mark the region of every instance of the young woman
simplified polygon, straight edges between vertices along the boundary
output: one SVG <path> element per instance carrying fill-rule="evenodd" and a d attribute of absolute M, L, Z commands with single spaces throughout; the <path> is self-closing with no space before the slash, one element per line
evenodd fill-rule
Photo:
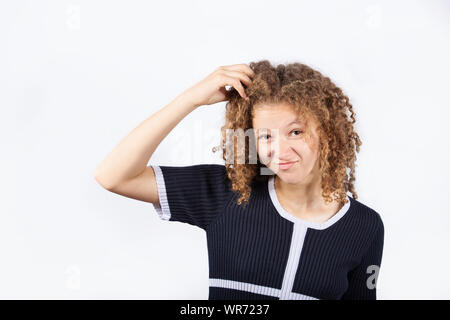
<path fill-rule="evenodd" d="M 355 116 L 348 98 L 329 78 L 301 63 L 274 66 L 267 60 L 257 62 L 219 67 L 204 79 L 186 90 L 134 129 L 107 157 L 97 168 L 95 178 L 107 190 L 132 198 L 152 203 L 161 219 L 192 224 L 206 231 L 209 262 L 209 299 L 376 299 L 376 284 L 382 257 L 384 234 L 384 227 L 380 214 L 358 201 L 354 186 L 355 161 L 361 142 L 353 127 Z M 201 105 L 209 105 L 226 100 L 226 122 L 222 129 L 222 148 L 225 164 L 200 164 L 188 166 L 147 166 L 149 159 L 159 144 L 183 117 Z M 247 137 L 249 142 L 241 144 L 235 141 Z M 229 92 L 224 86 L 233 86 Z"/>

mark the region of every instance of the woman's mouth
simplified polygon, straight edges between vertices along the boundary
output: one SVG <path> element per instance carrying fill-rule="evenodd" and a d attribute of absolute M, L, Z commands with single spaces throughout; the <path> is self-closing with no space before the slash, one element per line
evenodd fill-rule
<path fill-rule="evenodd" d="M 279 168 L 282 170 L 287 170 L 291 168 L 297 161 L 291 161 L 293 162 L 288 162 L 278 163 Z"/>

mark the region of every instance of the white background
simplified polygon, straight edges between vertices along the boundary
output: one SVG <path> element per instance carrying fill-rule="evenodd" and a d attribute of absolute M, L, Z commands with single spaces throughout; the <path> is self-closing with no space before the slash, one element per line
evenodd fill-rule
<path fill-rule="evenodd" d="M 364 144 L 358 156 L 356 187 L 360 201 L 380 213 L 385 224 L 385 245 L 378 283 L 378 299 L 450 299 L 450 259 L 449 148 L 450 3 L 446 1 L 222 1 L 16 1 L 0 2 L 0 106 L 1 110 L 0 299 L 208 299 L 208 269 L 206 235 L 203 230 L 187 224 L 160 220 L 151 204 L 131 199 L 106 191 L 93 178 L 94 169 L 131 130 L 185 89 L 209 74 L 218 66 L 268 59 L 274 63 L 302 62 L 329 76 L 348 95 L 356 113 L 356 128 Z M 160 145 L 148 164 L 187 165 L 203 163 L 222 163 L 219 153 L 212 153 L 211 148 L 219 143 L 220 127 L 224 120 L 224 103 L 201 107 L 185 117 Z"/>

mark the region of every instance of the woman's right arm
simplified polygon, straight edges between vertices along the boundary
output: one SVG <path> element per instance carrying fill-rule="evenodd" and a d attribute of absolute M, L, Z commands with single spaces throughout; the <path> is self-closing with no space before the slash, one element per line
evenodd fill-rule
<path fill-rule="evenodd" d="M 153 203 L 159 203 L 157 193 L 155 175 L 151 166 L 146 165 L 157 147 L 160 143 L 168 134 L 183 118 L 197 107 L 193 102 L 189 102 L 183 94 L 178 96 L 167 105 L 149 117 L 141 123 L 126 136 L 107 156 L 96 169 L 94 175 L 97 182 L 107 190 L 132 198 Z"/>
<path fill-rule="evenodd" d="M 232 86 L 245 98 L 245 92 L 241 81 L 248 86 L 252 83 L 250 77 L 254 75 L 253 70 L 245 64 L 239 64 L 218 68 L 204 79 L 177 96 L 167 105 L 146 119 L 128 134 L 107 156 L 97 167 L 94 174 L 96 181 L 107 190 L 131 198 L 148 202 L 159 205 L 159 201 L 156 182 L 155 174 L 151 166 L 146 165 L 159 144 L 183 118 L 199 106 L 227 100 L 226 84 Z"/>

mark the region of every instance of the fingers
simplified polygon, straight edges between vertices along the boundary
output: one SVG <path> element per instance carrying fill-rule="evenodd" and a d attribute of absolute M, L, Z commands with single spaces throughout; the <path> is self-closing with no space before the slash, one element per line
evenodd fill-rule
<path fill-rule="evenodd" d="M 230 85 L 234 87 L 244 99 L 247 99 L 244 88 L 242 84 L 243 82 L 248 88 L 252 84 L 252 80 L 249 78 L 254 76 L 254 71 L 245 64 L 238 65 L 224 66 L 217 68 L 218 72 L 222 75 L 223 79 L 222 80 L 225 85 Z"/>
<path fill-rule="evenodd" d="M 223 71 L 227 76 L 237 78 L 241 80 L 247 87 L 251 85 L 252 83 L 252 81 L 248 75 L 244 73 L 236 71 Z"/>
<path fill-rule="evenodd" d="M 245 73 L 248 77 L 253 78 L 255 75 L 254 71 L 246 64 L 234 64 L 236 65 L 221 66 L 217 68 L 220 69 L 227 71 L 239 71 Z"/>
<path fill-rule="evenodd" d="M 247 99 L 247 97 L 245 93 L 245 90 L 242 85 L 238 78 L 229 78 L 230 80 L 230 85 L 232 85 L 239 93 L 244 99 Z"/>
<path fill-rule="evenodd" d="M 224 74 L 220 74 L 222 75 L 219 75 L 220 83 L 219 81 L 218 87 L 231 86 L 238 91 L 238 92 L 244 99 L 247 98 L 246 93 L 245 95 L 245 90 L 242 85 L 239 79 L 240 78 L 231 77 Z"/>
<path fill-rule="evenodd" d="M 237 64 L 236 65 L 222 66 L 218 67 L 217 72 L 221 75 L 222 81 L 222 86 L 226 85 L 230 85 L 235 88 L 244 99 L 248 99 L 245 93 L 245 90 L 242 84 L 243 82 L 248 88 L 252 83 L 251 78 L 255 75 L 254 71 L 246 64 Z"/>

